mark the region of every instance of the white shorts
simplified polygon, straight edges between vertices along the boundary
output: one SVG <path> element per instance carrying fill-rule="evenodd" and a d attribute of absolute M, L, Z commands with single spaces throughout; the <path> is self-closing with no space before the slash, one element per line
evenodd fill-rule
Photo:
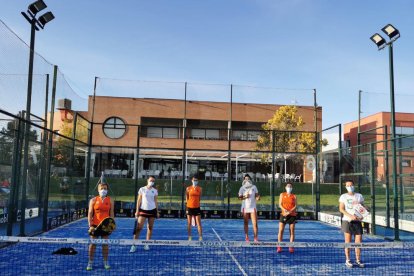
<path fill-rule="evenodd" d="M 252 207 L 253 208 L 242 208 L 242 210 L 241 210 L 243 214 L 248 213 L 256 213 L 256 208 Z"/>

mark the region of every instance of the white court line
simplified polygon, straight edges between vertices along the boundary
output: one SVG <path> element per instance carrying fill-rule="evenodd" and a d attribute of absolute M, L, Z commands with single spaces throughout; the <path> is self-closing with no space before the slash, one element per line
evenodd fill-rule
<path fill-rule="evenodd" d="M 246 276 L 248 275 L 244 270 L 243 268 L 234 256 L 227 246 L 225 246 L 227 252 L 230 256 L 234 262 L 235 262 L 239 269 L 242 273 L 242 274 Z M 215 230 L 216 229 L 212 228 L 213 231 L 219 240 L 222 241 L 221 237 L 218 234 Z"/>

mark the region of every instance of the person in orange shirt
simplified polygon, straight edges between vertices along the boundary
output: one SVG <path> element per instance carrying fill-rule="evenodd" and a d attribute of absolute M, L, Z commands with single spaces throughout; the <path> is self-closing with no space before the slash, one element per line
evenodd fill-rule
<path fill-rule="evenodd" d="M 98 185 L 98 189 L 99 195 L 91 199 L 89 203 L 88 216 L 88 224 L 90 229 L 95 228 L 99 225 L 101 221 L 108 217 L 114 217 L 114 203 L 112 199 L 107 195 L 108 191 L 108 184 L 101 179 Z M 96 246 L 95 244 L 90 244 L 88 254 L 89 252 L 89 259 L 88 264 L 86 270 L 92 270 L 94 257 Z M 104 269 L 110 269 L 110 265 L 108 263 L 109 248 L 108 245 L 103 245 L 102 247 L 104 262 Z M 102 235 L 102 233 L 95 233 L 94 235 L 90 235 L 92 239 L 96 239 L 100 237 L 103 239 L 107 239 L 110 237 L 107 235 Z"/>
<path fill-rule="evenodd" d="M 202 193 L 202 188 L 198 184 L 198 179 L 195 175 L 192 178 L 192 186 L 187 187 L 186 190 L 187 212 L 186 210 L 187 216 L 188 241 L 192 241 L 191 230 L 192 219 L 195 219 L 198 231 L 199 237 L 199 241 L 202 241 L 202 231 L 201 218 L 200 201 Z"/>
<path fill-rule="evenodd" d="M 296 195 L 291 192 L 293 188 L 291 183 L 287 183 L 285 187 L 286 192 L 281 193 L 279 199 L 279 206 L 281 209 L 281 213 L 279 225 L 278 242 L 281 242 L 283 238 L 284 229 L 287 222 L 289 224 L 290 236 L 290 242 L 294 242 L 295 235 L 294 233 L 295 229 L 295 225 L 297 218 L 297 214 L 296 210 L 297 206 L 297 202 Z M 294 253 L 294 248 L 290 246 L 289 251 L 290 253 Z M 277 246 L 277 251 L 278 253 L 282 252 L 282 248 Z"/>

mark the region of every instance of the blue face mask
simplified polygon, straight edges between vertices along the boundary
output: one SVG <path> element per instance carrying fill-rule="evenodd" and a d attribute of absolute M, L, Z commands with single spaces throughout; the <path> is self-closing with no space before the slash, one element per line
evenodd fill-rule
<path fill-rule="evenodd" d="M 353 194 L 354 190 L 354 186 L 347 186 L 346 188 L 348 192 L 352 192 Z"/>
<path fill-rule="evenodd" d="M 198 181 L 193 181 L 193 186 L 198 186 Z"/>

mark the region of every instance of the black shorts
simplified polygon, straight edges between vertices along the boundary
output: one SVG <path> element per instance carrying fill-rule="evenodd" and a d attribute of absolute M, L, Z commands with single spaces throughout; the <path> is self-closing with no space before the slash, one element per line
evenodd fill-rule
<path fill-rule="evenodd" d="M 201 211 L 200 207 L 196 208 L 191 208 L 187 207 L 187 209 L 186 214 L 190 216 L 196 216 L 201 215 Z"/>
<path fill-rule="evenodd" d="M 140 216 L 148 218 L 155 217 L 156 219 L 157 215 L 157 209 L 155 208 L 156 209 L 148 210 L 139 209 L 139 216 Z"/>
<path fill-rule="evenodd" d="M 363 234 L 363 230 L 361 221 L 353 221 L 349 222 L 344 220 L 342 222 L 341 228 L 342 232 L 347 233 L 349 233 L 353 235 L 361 235 Z"/>
<path fill-rule="evenodd" d="M 284 216 L 280 215 L 280 223 L 286 224 L 289 223 L 287 224 L 292 224 L 296 223 L 297 218 L 296 216 L 292 216 L 288 215 L 289 216 Z"/>

